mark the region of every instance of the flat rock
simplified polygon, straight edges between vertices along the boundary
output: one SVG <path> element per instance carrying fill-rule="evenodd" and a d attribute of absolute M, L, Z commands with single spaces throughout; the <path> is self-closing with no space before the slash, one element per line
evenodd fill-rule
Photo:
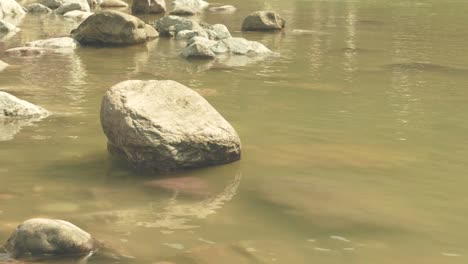
<path fill-rule="evenodd" d="M 87 12 L 79 10 L 73 10 L 68 12 L 63 15 L 64 17 L 71 18 L 77 20 L 83 20 L 94 14 L 91 12 Z"/>
<path fill-rule="evenodd" d="M 38 3 L 43 5 L 47 7 L 52 10 L 56 9 L 62 5 L 62 2 L 59 0 L 39 0 L 39 2 Z"/>
<path fill-rule="evenodd" d="M 58 38 L 53 38 L 34 41 L 27 43 L 26 46 L 33 47 L 45 48 L 54 49 L 75 49 L 79 44 L 77 41 L 72 38 L 68 37 L 60 37 Z"/>
<path fill-rule="evenodd" d="M 33 57 L 40 56 L 44 54 L 49 51 L 51 51 L 49 49 L 36 47 L 15 47 L 17 48 L 12 48 L 5 51 L 6 54 L 11 56 L 20 57 Z"/>
<path fill-rule="evenodd" d="M 0 19 L 2 19 L 6 17 L 12 17 L 26 13 L 20 4 L 19 4 L 14 0 L 0 0 Z"/>
<path fill-rule="evenodd" d="M 188 30 L 203 30 L 201 26 L 196 22 L 189 19 L 176 16 L 170 16 L 172 15 L 163 17 L 156 21 L 155 26 L 156 30 L 160 33 L 161 36 L 166 36 L 173 37 L 177 35 L 179 31 Z"/>
<path fill-rule="evenodd" d="M 100 6 L 105 8 L 108 7 L 110 8 L 115 7 L 119 7 L 124 8 L 128 7 L 128 4 L 126 2 L 119 0 L 104 0 L 100 5 Z"/>
<path fill-rule="evenodd" d="M 158 32 L 152 27 L 146 24 L 138 18 L 118 11 L 105 11 L 94 14 L 88 18 L 75 29 L 71 33 L 73 38 L 82 44 L 91 45 L 128 45 L 140 43 L 143 43 L 150 39 L 158 36 Z"/>
<path fill-rule="evenodd" d="M 25 6 L 25 8 L 29 14 L 30 13 L 43 14 L 50 13 L 53 11 L 48 7 L 39 3 L 34 3 L 32 4 L 28 4 L 30 5 Z"/>
<path fill-rule="evenodd" d="M 210 7 L 208 10 L 211 12 L 228 13 L 232 13 L 236 11 L 237 9 L 237 8 L 231 5 L 222 5 L 224 6 Z"/>
<path fill-rule="evenodd" d="M 12 95 L 5 92 L 0 92 L 0 118 L 10 118 L 33 117 L 45 117 L 49 115 L 48 111 L 40 107 L 18 98 Z"/>
<path fill-rule="evenodd" d="M 70 256 L 86 255 L 95 249 L 95 242 L 91 235 L 78 227 L 68 222 L 61 220 L 46 219 L 40 218 L 26 220 L 16 229 L 5 244 L 5 248 L 15 259 L 43 257 Z"/>
<path fill-rule="evenodd" d="M 152 13 L 153 14 L 165 13 L 166 11 L 166 5 L 165 0 L 134 0 L 132 4 L 132 14 Z"/>
<path fill-rule="evenodd" d="M 140 171 L 166 172 L 226 163 L 235 161 L 240 159 L 240 139 L 231 125 L 201 96 L 189 88 L 174 81 L 150 81 L 128 80 L 113 86 L 104 96 L 101 107 L 101 123 L 108 140 L 108 149 L 111 154 L 126 159 L 131 166 Z"/>
<path fill-rule="evenodd" d="M 275 12 L 269 11 L 258 11 L 251 14 L 244 19 L 242 27 L 242 31 L 259 31 L 278 30 L 282 30 L 285 26 L 286 22 L 280 15 Z"/>

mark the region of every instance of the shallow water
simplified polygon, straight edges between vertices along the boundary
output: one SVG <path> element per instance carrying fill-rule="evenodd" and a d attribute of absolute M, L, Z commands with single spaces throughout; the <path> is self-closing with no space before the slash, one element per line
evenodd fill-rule
<path fill-rule="evenodd" d="M 198 20 L 226 24 L 233 34 L 261 42 L 282 56 L 257 61 L 242 60 L 213 64 L 197 61 L 187 61 L 179 56 L 183 42 L 161 38 L 146 44 L 124 48 L 80 48 L 72 54 L 55 54 L 34 58 L 13 58 L 0 53 L 0 59 L 14 66 L 0 73 L 0 88 L 52 111 L 54 115 L 42 121 L 11 130 L 11 139 L 0 142 L 0 240 L 5 240 L 19 222 L 32 217 L 60 218 L 73 222 L 108 244 L 127 258 L 91 257 L 87 263 L 155 263 L 168 260 L 179 264 L 202 263 L 268 263 L 468 263 L 468 233 L 464 231 L 468 218 L 466 189 L 468 166 L 468 82 L 466 78 L 468 71 L 466 15 L 467 1 L 413 0 L 380 1 L 376 0 L 283 1 L 219 0 L 218 4 L 231 4 L 239 7 L 235 14 L 204 13 Z M 198 91 L 236 128 L 243 142 L 243 160 L 237 163 L 177 174 L 169 177 L 184 177 L 175 182 L 156 181 L 167 176 L 139 176 L 109 158 L 99 122 L 100 101 L 105 91 L 114 84 L 127 79 L 173 79 Z M 21 32 L 0 43 L 0 51 L 37 39 L 65 35 L 78 24 L 60 17 L 28 15 L 20 22 Z M 287 21 L 287 30 L 277 33 L 240 33 L 242 18 L 253 10 L 277 9 Z M 145 16 L 147 22 L 155 21 L 158 16 Z"/>

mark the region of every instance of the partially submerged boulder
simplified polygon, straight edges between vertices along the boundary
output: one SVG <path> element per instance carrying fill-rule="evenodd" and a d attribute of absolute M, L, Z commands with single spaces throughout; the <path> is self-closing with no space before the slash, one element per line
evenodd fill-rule
<path fill-rule="evenodd" d="M 278 13 L 270 11 L 258 11 L 251 14 L 244 19 L 242 27 L 242 31 L 259 31 L 278 30 L 282 30 L 285 26 L 286 22 Z"/>
<path fill-rule="evenodd" d="M 165 16 L 156 21 L 155 26 L 156 30 L 160 33 L 161 36 L 175 37 L 180 31 L 187 30 L 203 30 L 201 26 L 196 22 L 192 20 L 184 18 L 177 16 Z"/>
<path fill-rule="evenodd" d="M 76 10 L 78 10 L 86 12 L 90 12 L 90 6 L 87 0 L 65 0 L 60 7 L 58 7 L 55 11 L 56 14 L 63 15 L 68 12 Z"/>
<path fill-rule="evenodd" d="M 57 257 L 87 255 L 95 249 L 95 242 L 91 235 L 78 227 L 68 222 L 62 220 L 58 220 L 37 218 L 28 220 L 22 223 L 13 233 L 7 241 L 4 247 L 12 257 L 17 259 L 30 258 Z"/>
<path fill-rule="evenodd" d="M 13 33 L 18 32 L 19 30 L 16 26 L 10 23 L 3 20 L 0 20 L 0 36 L 2 36 Z"/>
<path fill-rule="evenodd" d="M 104 0 L 100 5 L 100 7 L 107 8 L 124 8 L 128 7 L 128 4 L 125 2 L 121 0 Z"/>
<path fill-rule="evenodd" d="M 218 43 L 215 41 L 213 41 L 206 38 L 200 37 L 195 37 L 190 40 L 190 43 L 182 52 L 182 55 L 187 58 L 195 58 L 208 59 L 212 59 L 216 57 L 216 54 L 212 51 L 212 47 L 216 45 Z"/>
<path fill-rule="evenodd" d="M 84 20 L 94 14 L 91 12 L 87 12 L 79 10 L 74 10 L 69 12 L 68 12 L 63 15 L 64 17 L 73 19 L 78 20 Z"/>
<path fill-rule="evenodd" d="M 52 11 L 51 9 L 46 6 L 39 3 L 34 3 L 26 6 L 25 7 L 28 13 L 43 14 L 51 13 Z"/>
<path fill-rule="evenodd" d="M 166 12 L 166 5 L 165 0 L 133 0 L 132 7 L 132 14 L 140 14 L 149 13 L 153 14 L 164 13 Z"/>
<path fill-rule="evenodd" d="M 191 16 L 195 15 L 199 13 L 199 10 L 192 8 L 194 7 L 186 6 L 181 6 L 177 7 L 169 13 L 170 15 L 185 16 Z"/>
<path fill-rule="evenodd" d="M 241 158 L 240 139 L 232 126 L 201 96 L 187 87 L 174 81 L 150 81 L 128 80 L 113 86 L 104 96 L 101 107 L 101 123 L 108 140 L 108 148 L 110 153 L 128 161 L 131 166 L 141 171 L 165 172 L 233 162 Z"/>
<path fill-rule="evenodd" d="M 80 43 L 87 45 L 128 45 L 146 42 L 149 39 L 157 37 L 158 33 L 155 29 L 138 18 L 118 11 L 104 11 L 90 16 L 75 29 L 71 33 L 72 37 Z"/>
<path fill-rule="evenodd" d="M 17 48 L 12 48 L 5 51 L 6 54 L 11 56 L 20 57 L 35 57 L 40 56 L 44 54 L 49 51 L 51 51 L 49 49 L 36 47 L 15 47 Z"/>
<path fill-rule="evenodd" d="M 26 46 L 33 47 L 45 48 L 54 49 L 75 49 L 79 44 L 77 41 L 72 38 L 68 37 L 61 37 L 57 38 L 53 38 L 40 40 L 33 41 L 26 44 Z"/>
<path fill-rule="evenodd" d="M 203 24 L 202 29 L 196 30 L 183 30 L 178 32 L 176 36 L 177 39 L 183 39 L 188 40 L 194 37 L 203 37 L 212 40 L 219 40 L 223 39 L 230 38 L 232 37 L 229 31 L 225 25 L 220 24 L 216 24 L 214 25 L 204 25 Z"/>
<path fill-rule="evenodd" d="M 0 92 L 0 118 L 20 118 L 45 117 L 49 115 L 48 111 L 40 107 L 26 101 L 20 99 L 12 95 L 5 92 Z"/>
<path fill-rule="evenodd" d="M 12 17 L 26 13 L 20 4 L 19 4 L 14 0 L 0 0 L 0 19 L 7 17 Z"/>
<path fill-rule="evenodd" d="M 54 10 L 61 6 L 62 4 L 63 3 L 59 0 L 39 0 L 39 2 L 38 3 L 43 5 L 53 10 Z"/>

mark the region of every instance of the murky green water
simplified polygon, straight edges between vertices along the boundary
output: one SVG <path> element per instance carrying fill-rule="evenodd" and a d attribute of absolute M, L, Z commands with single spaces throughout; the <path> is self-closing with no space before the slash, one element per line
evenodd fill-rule
<path fill-rule="evenodd" d="M 237 5 L 238 11 L 232 15 L 205 13 L 199 18 L 204 22 L 226 24 L 234 35 L 262 42 L 282 57 L 255 62 L 241 60 L 237 66 L 188 61 L 178 55 L 183 43 L 174 40 L 162 39 L 127 48 L 81 48 L 71 55 L 47 55 L 37 58 L 0 57 L 13 66 L 0 74 L 0 88 L 53 111 L 53 116 L 31 126 L 25 126 L 10 140 L 0 142 L 0 240 L 6 240 L 17 224 L 28 218 L 39 217 L 59 218 L 73 222 L 131 258 L 120 260 L 92 257 L 88 263 L 155 263 L 165 260 L 180 264 L 201 263 L 382 263 L 468 263 L 468 199 L 466 188 L 468 181 L 468 65 L 466 16 L 468 1 L 396 0 L 285 1 L 219 0 L 218 3 Z M 109 87 L 126 79 L 172 79 L 196 89 L 237 128 L 243 143 L 243 160 L 237 163 L 188 172 L 177 176 L 187 177 L 174 184 L 154 183 L 157 177 L 139 176 L 109 158 L 99 123 L 100 99 Z M 0 44 L 1 51 L 37 39 L 65 35 L 78 24 L 60 17 L 29 15 L 22 20 L 20 33 Z M 239 29 L 243 18 L 253 10 L 272 9 L 279 11 L 287 21 L 287 30 L 280 33 L 240 33 Z M 158 17 L 144 17 L 149 22 Z"/>

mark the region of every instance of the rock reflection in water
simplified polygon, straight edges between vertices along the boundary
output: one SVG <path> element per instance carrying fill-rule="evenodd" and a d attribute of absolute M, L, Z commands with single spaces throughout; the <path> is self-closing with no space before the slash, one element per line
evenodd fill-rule
<path fill-rule="evenodd" d="M 23 127 L 32 126 L 34 125 L 34 123 L 39 121 L 43 118 L 33 118 L 29 119 L 0 119 L 0 141 L 5 141 L 12 140 L 15 136 L 16 134 L 20 132 Z"/>

